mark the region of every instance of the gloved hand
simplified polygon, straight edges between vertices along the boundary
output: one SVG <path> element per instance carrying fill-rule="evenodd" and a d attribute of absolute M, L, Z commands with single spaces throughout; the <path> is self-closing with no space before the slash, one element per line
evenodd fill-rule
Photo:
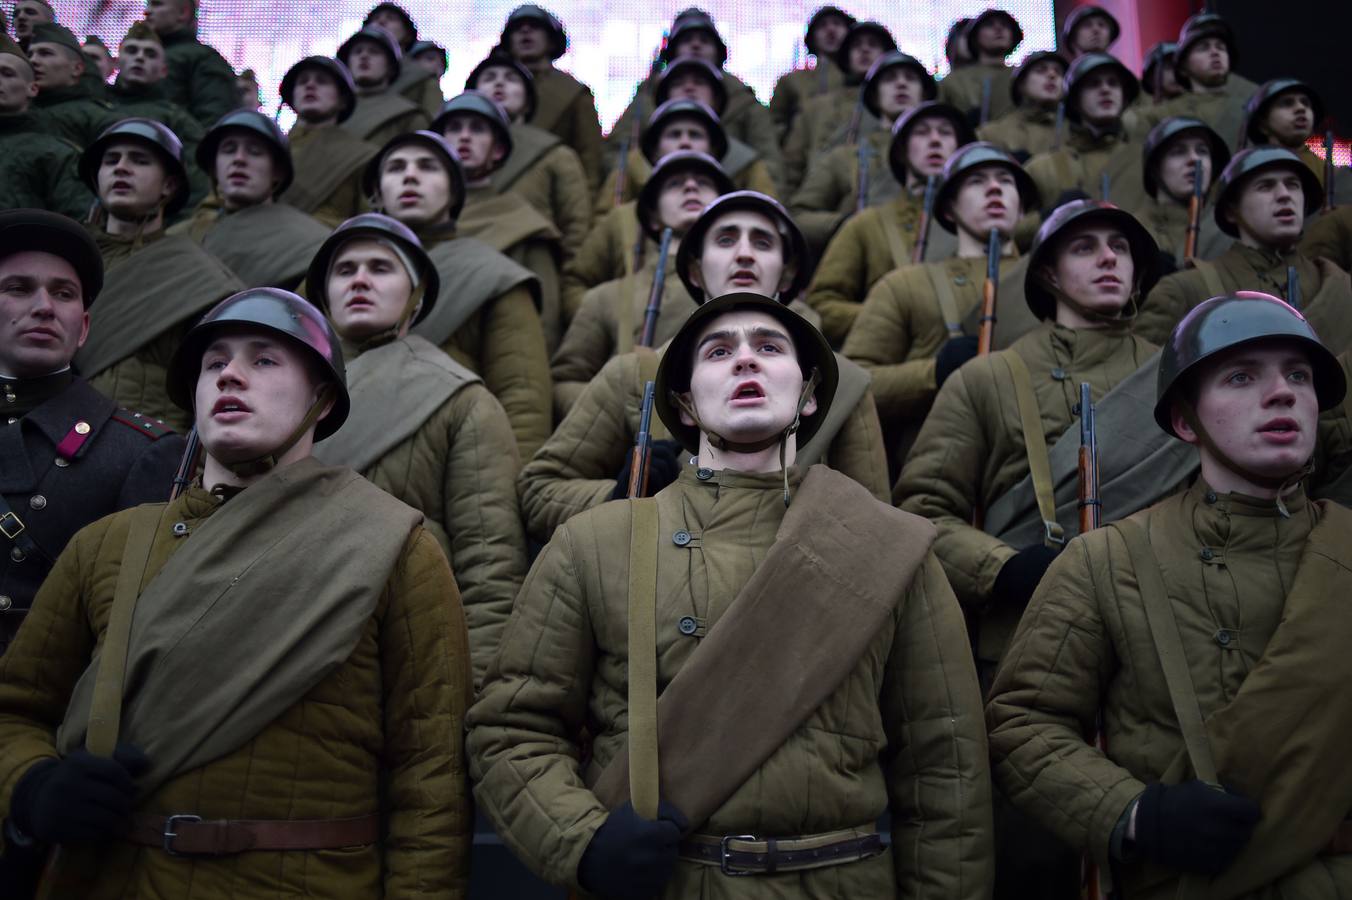
<path fill-rule="evenodd" d="M 615 809 L 593 836 L 579 863 L 578 881 L 586 891 L 606 900 L 649 900 L 659 895 L 674 871 L 680 837 L 689 825 L 685 817 L 675 806 L 664 801 L 659 804 L 658 819 L 651 821 L 640 818 L 630 802 Z"/>
<path fill-rule="evenodd" d="M 1246 797 L 1213 787 L 1199 780 L 1192 780 L 1176 785 L 1150 784 L 1138 801 L 1135 828 L 1135 846 L 1143 856 L 1171 868 L 1215 875 L 1225 870 L 1243 850 L 1261 816 L 1261 809 L 1257 803 Z"/>
<path fill-rule="evenodd" d="M 939 349 L 935 357 L 935 368 L 936 388 L 941 387 L 950 375 L 968 361 L 977 355 L 979 342 L 978 337 L 965 335 L 948 339 Z"/>
<path fill-rule="evenodd" d="M 64 843 L 98 841 L 115 833 L 132 811 L 135 798 L 134 778 L 149 769 L 150 762 L 141 750 L 131 745 L 118 745 L 112 758 L 97 756 L 81 749 L 60 760 L 49 760 L 36 764 L 18 780 L 12 794 L 9 816 L 20 831 L 38 840 L 50 843 Z"/>
<path fill-rule="evenodd" d="M 997 576 L 994 587 L 996 602 L 1015 605 L 1021 609 L 1027 605 L 1045 572 L 1059 552 L 1042 544 L 1037 544 L 1021 550 L 1004 564 Z"/>
<path fill-rule="evenodd" d="M 1041 217 L 1043 221 L 1049 218 L 1056 209 L 1068 203 L 1078 200 L 1083 200 L 1090 199 L 1090 195 L 1082 190 L 1075 189 L 1071 189 L 1062 192 L 1052 204 L 1041 211 Z"/>
<path fill-rule="evenodd" d="M 647 489 L 643 496 L 650 497 L 676 480 L 684 463 L 682 446 L 676 440 L 658 440 L 651 443 L 651 452 L 648 467 Z M 616 486 L 612 493 L 612 499 L 626 499 L 628 495 L 628 485 L 632 470 L 633 454 L 628 452 L 624 466 L 617 477 Z"/>

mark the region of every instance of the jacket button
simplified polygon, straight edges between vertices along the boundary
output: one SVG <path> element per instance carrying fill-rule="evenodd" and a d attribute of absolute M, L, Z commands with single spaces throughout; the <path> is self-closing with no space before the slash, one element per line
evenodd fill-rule
<path fill-rule="evenodd" d="M 681 634 L 689 636 L 694 634 L 698 627 L 695 619 L 690 616 L 682 616 L 678 622 L 678 628 Z"/>
<path fill-rule="evenodd" d="M 1217 502 L 1217 495 L 1212 491 L 1207 491 L 1205 495 L 1204 499 L 1207 504 L 1213 504 Z"/>
<path fill-rule="evenodd" d="M 962 286 L 967 283 L 967 279 L 965 275 L 957 275 L 954 279 L 954 284 L 958 286 Z"/>
<path fill-rule="evenodd" d="M 34 494 L 29 500 L 29 505 L 32 510 L 41 510 L 45 508 L 47 504 L 47 499 L 42 494 Z"/>
<path fill-rule="evenodd" d="M 706 467 L 699 467 L 696 472 L 696 476 L 699 480 L 706 481 L 713 477 L 713 470 Z"/>
<path fill-rule="evenodd" d="M 1057 367 L 1051 370 L 1050 374 L 1053 379 L 1057 381 L 1064 381 L 1068 376 L 1064 369 Z"/>
<path fill-rule="evenodd" d="M 1211 561 L 1214 557 L 1214 551 L 1208 547 L 1203 547 L 1199 554 L 1200 558 L 1205 561 Z"/>
<path fill-rule="evenodd" d="M 173 534 L 180 537 L 188 534 L 188 528 L 186 524 L 182 522 L 176 522 L 171 529 Z"/>
<path fill-rule="evenodd" d="M 10 554 L 11 561 L 17 562 L 23 562 L 26 558 L 26 553 L 20 548 L 16 546 L 11 549 Z"/>
<path fill-rule="evenodd" d="M 1230 631 L 1226 629 L 1221 629 L 1216 632 L 1214 637 L 1217 643 L 1222 647 L 1228 647 L 1232 641 L 1232 635 Z"/>
<path fill-rule="evenodd" d="M 692 540 L 692 536 L 688 531 L 682 530 L 677 530 L 674 534 L 672 539 L 675 545 L 683 547 L 689 544 Z"/>
<path fill-rule="evenodd" d="M 12 599 L 8 596 L 4 595 L 0 595 L 0 611 L 4 611 L 9 610 L 12 606 Z"/>
<path fill-rule="evenodd" d="M 63 456 L 58 456 L 56 459 L 56 467 L 59 469 L 63 469 L 70 464 L 70 460 L 67 459 Z"/>

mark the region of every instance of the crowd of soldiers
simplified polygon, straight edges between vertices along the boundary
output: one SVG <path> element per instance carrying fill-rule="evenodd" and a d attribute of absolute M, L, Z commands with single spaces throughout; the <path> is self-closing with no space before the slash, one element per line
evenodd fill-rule
<path fill-rule="evenodd" d="M 696 7 L 679 13 L 627 110 L 604 136 L 591 89 L 555 65 L 569 45 L 563 23 L 538 5 L 518 6 L 457 97 L 440 93 L 449 57 L 398 4 L 382 0 L 331 57 L 303 57 L 280 82 L 292 129 L 259 110 L 259 84 L 197 38 L 195 0 L 153 0 L 116 48 L 75 37 L 45 0 L 17 0 L 0 45 L 0 527 L 0 896 L 65 898 L 464 897 L 476 808 L 525 867 L 544 880 L 593 897 L 1344 898 L 1352 893 L 1351 616 L 1336 609 L 1352 592 L 1352 422 L 1344 406 L 1352 349 L 1352 217 L 1346 173 L 1316 153 L 1325 102 L 1298 77 L 1253 84 L 1234 73 L 1235 35 L 1222 16 L 1201 12 L 1150 53 L 1141 79 L 1111 53 L 1121 27 L 1104 8 L 1078 5 L 1052 47 L 1008 65 L 1024 34 L 1010 13 L 994 8 L 953 25 L 944 78 L 898 47 L 886 25 L 823 6 L 805 27 L 809 64 L 781 77 L 767 106 L 734 73 L 717 23 Z"/>

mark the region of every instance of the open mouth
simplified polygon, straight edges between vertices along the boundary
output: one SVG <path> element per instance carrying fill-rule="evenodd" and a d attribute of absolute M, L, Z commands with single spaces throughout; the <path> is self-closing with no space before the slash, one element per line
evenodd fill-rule
<path fill-rule="evenodd" d="M 1301 430 L 1298 422 L 1293 419 L 1283 417 L 1268 422 L 1259 428 L 1258 432 L 1267 443 L 1288 444 L 1294 442 L 1299 436 Z"/>
<path fill-rule="evenodd" d="M 1296 214 L 1294 210 L 1290 209 L 1283 209 L 1278 211 L 1274 214 L 1274 218 L 1282 224 L 1291 224 L 1295 222 L 1296 218 Z"/>
<path fill-rule="evenodd" d="M 732 405 L 752 405 L 764 400 L 766 395 L 759 383 L 754 381 L 748 381 L 737 385 L 730 398 Z"/>
<path fill-rule="evenodd" d="M 1006 206 L 1002 202 L 994 201 L 986 205 L 985 210 L 989 215 L 996 216 L 1003 216 L 1007 210 Z"/>
<path fill-rule="evenodd" d="M 227 395 L 219 398 L 213 406 L 211 412 L 212 417 L 228 421 L 235 421 L 253 411 L 250 407 L 237 397 Z"/>
<path fill-rule="evenodd" d="M 1093 284 L 1105 287 L 1116 287 L 1122 284 L 1121 279 L 1114 275 L 1104 275 L 1094 280 Z"/>

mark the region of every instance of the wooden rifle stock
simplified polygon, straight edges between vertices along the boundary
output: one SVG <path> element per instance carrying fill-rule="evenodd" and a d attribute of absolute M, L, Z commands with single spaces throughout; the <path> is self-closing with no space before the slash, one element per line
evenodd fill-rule
<path fill-rule="evenodd" d="M 1188 221 L 1185 236 L 1184 260 L 1191 260 L 1195 258 L 1199 239 L 1201 215 L 1205 190 L 1203 183 L 1202 161 L 1199 159 L 1194 162 L 1194 182 L 1192 194 L 1189 203 Z"/>
<path fill-rule="evenodd" d="M 1080 384 L 1080 433 L 1081 441 L 1079 453 L 1079 498 L 1078 507 L 1081 534 L 1097 528 L 1101 525 L 1101 499 L 1099 493 L 1099 480 L 1095 415 L 1090 386 L 1086 381 Z"/>
<path fill-rule="evenodd" d="M 187 437 L 184 452 L 172 483 L 169 497 L 170 501 L 177 499 L 190 485 L 196 473 L 197 463 L 201 448 L 200 438 L 195 425 L 190 431 Z"/>
<path fill-rule="evenodd" d="M 639 429 L 634 446 L 631 451 L 630 479 L 627 489 L 627 498 L 632 499 L 646 496 L 648 477 L 648 468 L 651 456 L 651 435 L 650 430 L 655 391 L 655 381 L 646 381 L 640 415 Z"/>
<path fill-rule="evenodd" d="M 987 272 L 983 287 L 983 296 L 981 314 L 979 321 L 978 355 L 988 355 L 992 350 L 994 330 L 997 317 L 999 267 L 1001 248 L 1000 233 L 995 229 L 991 229 L 988 241 Z"/>
<path fill-rule="evenodd" d="M 660 313 L 664 290 L 666 266 L 673 233 L 671 227 L 666 227 L 662 233 L 658 257 L 648 304 L 646 308 L 639 346 L 653 347 L 657 322 Z"/>
<path fill-rule="evenodd" d="M 923 201 L 921 218 L 917 232 L 917 238 L 912 251 L 912 264 L 918 264 L 923 263 L 927 248 L 930 229 L 932 225 L 933 208 L 937 185 L 937 175 L 931 175 L 927 177 Z"/>

